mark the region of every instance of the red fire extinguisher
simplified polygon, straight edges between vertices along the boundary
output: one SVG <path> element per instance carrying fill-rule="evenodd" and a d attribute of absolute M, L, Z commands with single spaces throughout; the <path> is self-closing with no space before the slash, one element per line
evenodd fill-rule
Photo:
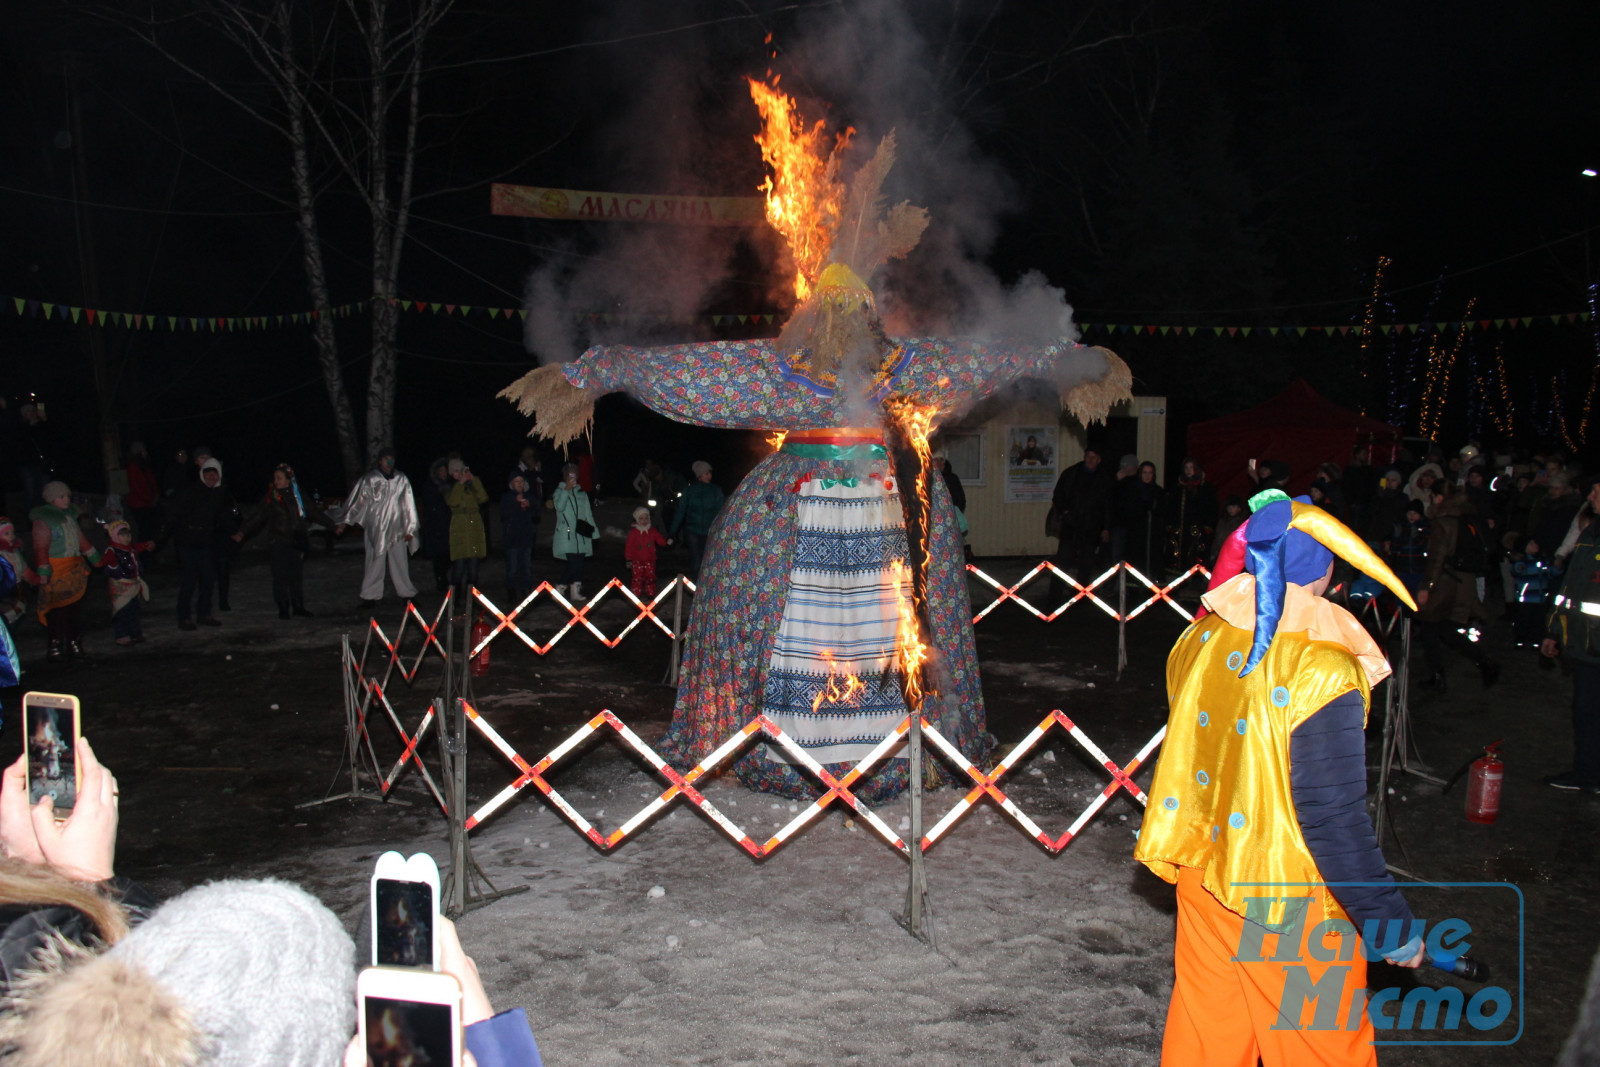
<path fill-rule="evenodd" d="M 1496 822 L 1499 812 L 1504 765 L 1499 756 L 1499 751 L 1502 741 L 1497 741 L 1485 747 L 1483 756 L 1472 762 L 1469 769 L 1469 781 L 1466 795 L 1465 812 L 1468 819 L 1476 823 L 1489 824 Z"/>
<path fill-rule="evenodd" d="M 469 669 L 472 677 L 482 677 L 487 674 L 490 663 L 490 647 L 486 644 L 482 644 L 490 635 L 494 629 L 484 616 L 480 616 L 476 621 L 472 630 L 472 647 L 478 647 L 481 643 L 483 647 L 472 657 Z"/>

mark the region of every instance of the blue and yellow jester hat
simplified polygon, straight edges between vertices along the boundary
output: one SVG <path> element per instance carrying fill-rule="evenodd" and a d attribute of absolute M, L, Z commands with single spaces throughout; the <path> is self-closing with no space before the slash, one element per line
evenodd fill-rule
<path fill-rule="evenodd" d="M 1414 612 L 1417 607 L 1409 592 L 1382 559 L 1359 537 L 1336 518 L 1311 503 L 1309 497 L 1291 499 L 1274 489 L 1251 498 L 1252 516 L 1240 531 L 1244 549 L 1243 570 L 1256 577 L 1256 615 L 1252 647 L 1239 675 L 1244 678 L 1260 663 L 1276 634 L 1283 610 L 1287 584 L 1308 585 L 1323 577 L 1335 555 L 1379 581 Z"/>

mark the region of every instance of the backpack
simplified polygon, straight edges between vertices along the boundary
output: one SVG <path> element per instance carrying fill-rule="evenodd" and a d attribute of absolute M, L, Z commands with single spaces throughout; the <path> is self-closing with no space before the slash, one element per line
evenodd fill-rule
<path fill-rule="evenodd" d="M 1475 575 L 1485 574 L 1490 571 L 1493 550 L 1488 534 L 1486 522 L 1480 515 L 1462 515 L 1457 517 L 1458 524 L 1455 551 L 1446 561 L 1446 565 L 1456 572 Z"/>

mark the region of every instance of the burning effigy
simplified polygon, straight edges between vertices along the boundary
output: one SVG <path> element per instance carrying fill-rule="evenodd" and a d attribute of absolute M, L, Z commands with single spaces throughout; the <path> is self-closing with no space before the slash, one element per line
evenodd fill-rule
<path fill-rule="evenodd" d="M 1023 378 L 1049 383 L 1075 418 L 1089 424 L 1130 394 L 1131 372 L 1112 352 L 1064 338 L 995 340 L 888 337 L 869 281 L 885 263 L 913 250 L 928 224 L 927 212 L 906 202 L 885 208 L 882 188 L 896 157 L 893 133 L 847 183 L 838 171 L 849 132 L 828 142 L 822 122 L 805 126 L 793 101 L 774 86 L 750 82 L 765 124 L 757 141 L 772 172 L 765 187 L 768 221 L 784 236 L 794 260 L 797 307 L 775 340 L 712 342 L 656 347 L 598 346 L 571 363 L 540 366 L 500 392 L 536 421 L 532 432 L 563 445 L 589 430 L 596 398 L 619 389 L 667 418 L 695 425 L 770 431 L 775 446 L 733 493 L 711 532 L 688 633 L 674 715 L 661 752 L 682 769 L 690 768 L 756 716 L 764 714 L 828 771 L 842 778 L 915 708 L 971 760 L 982 761 L 994 742 L 987 734 L 958 518 L 942 479 L 928 476 L 927 441 L 940 424 Z M 739 779 L 753 789 L 809 800 L 822 791 L 776 747 L 759 743 L 733 767 Z M 907 786 L 907 760 L 893 757 L 852 789 L 869 804 L 889 799 Z"/>

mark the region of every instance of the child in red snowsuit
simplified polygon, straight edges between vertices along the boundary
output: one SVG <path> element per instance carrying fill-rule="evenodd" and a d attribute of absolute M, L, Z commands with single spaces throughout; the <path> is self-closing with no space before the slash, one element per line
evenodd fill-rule
<path fill-rule="evenodd" d="M 634 524 L 628 534 L 625 547 L 625 557 L 631 576 L 630 587 L 634 595 L 647 602 L 654 597 L 657 591 L 656 574 L 657 547 L 666 545 L 670 543 L 652 523 L 650 510 L 644 506 L 633 511 Z"/>

